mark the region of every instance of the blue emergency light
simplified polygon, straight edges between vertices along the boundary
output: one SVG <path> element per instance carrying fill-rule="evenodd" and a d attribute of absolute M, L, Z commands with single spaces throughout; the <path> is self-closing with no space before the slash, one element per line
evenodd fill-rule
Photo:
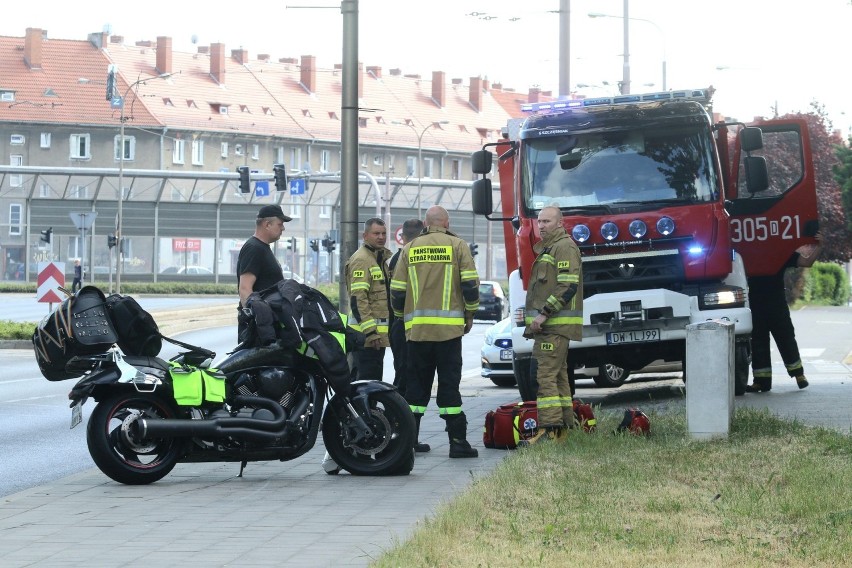
<path fill-rule="evenodd" d="M 636 104 L 646 102 L 655 102 L 671 100 L 694 100 L 706 105 L 710 98 L 706 89 L 691 89 L 687 90 L 655 92 L 651 93 L 621 95 L 610 97 L 599 97 L 584 99 L 561 99 L 556 101 L 536 103 L 526 103 L 521 105 L 521 111 L 526 112 L 542 112 L 562 110 L 575 108 L 627 104 Z"/>

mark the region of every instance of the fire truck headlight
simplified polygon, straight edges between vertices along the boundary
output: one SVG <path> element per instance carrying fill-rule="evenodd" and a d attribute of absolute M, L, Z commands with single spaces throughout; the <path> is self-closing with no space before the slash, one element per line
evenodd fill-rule
<path fill-rule="evenodd" d="M 693 245 L 688 248 L 688 252 L 690 255 L 697 256 L 703 253 L 703 248 L 699 245 Z"/>
<path fill-rule="evenodd" d="M 744 307 L 745 303 L 745 290 L 739 287 L 724 285 L 714 288 L 703 288 L 699 296 L 699 305 L 700 309 L 714 309 L 727 308 Z"/>
<path fill-rule="evenodd" d="M 616 224 L 610 221 L 604 223 L 601 227 L 601 236 L 607 241 L 611 241 L 615 239 L 618 235 L 618 228 Z"/>
<path fill-rule="evenodd" d="M 590 231 L 589 227 L 583 224 L 579 224 L 574 226 L 572 230 L 572 236 L 575 241 L 582 243 L 586 241 L 590 238 Z"/>
<path fill-rule="evenodd" d="M 642 221 L 637 219 L 633 221 L 629 224 L 628 229 L 629 233 L 636 239 L 640 239 L 646 235 L 647 231 L 647 225 Z"/>
<path fill-rule="evenodd" d="M 667 236 L 673 233 L 675 229 L 675 224 L 673 220 L 669 217 L 661 217 L 657 222 L 656 227 L 658 232 L 663 236 Z"/>

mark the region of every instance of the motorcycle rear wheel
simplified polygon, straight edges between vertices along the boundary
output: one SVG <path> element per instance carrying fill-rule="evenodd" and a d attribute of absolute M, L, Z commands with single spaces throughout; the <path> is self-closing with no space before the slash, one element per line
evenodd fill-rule
<path fill-rule="evenodd" d="M 143 485 L 158 481 L 170 472 L 184 454 L 185 442 L 179 439 L 139 439 L 134 436 L 135 429 L 128 425 L 137 418 L 176 418 L 179 412 L 175 402 L 153 394 L 139 393 L 134 390 L 116 394 L 99 402 L 92 413 L 87 426 L 87 442 L 90 455 L 99 469 L 110 478 L 120 483 L 131 485 Z"/>
<path fill-rule="evenodd" d="M 330 406 L 324 417 L 322 428 L 323 439 L 325 447 L 338 466 L 354 475 L 376 476 L 409 474 L 414 465 L 415 421 L 410 409 L 404 398 L 397 391 L 385 391 L 370 394 L 370 416 L 363 416 L 373 433 L 369 438 L 353 443 L 349 442 L 353 428 L 351 415 L 337 416 Z M 356 409 L 360 410 L 359 405 L 354 405 Z"/>

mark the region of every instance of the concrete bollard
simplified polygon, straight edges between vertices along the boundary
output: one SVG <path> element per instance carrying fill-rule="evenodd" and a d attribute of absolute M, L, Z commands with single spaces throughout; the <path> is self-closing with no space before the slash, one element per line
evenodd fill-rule
<path fill-rule="evenodd" d="M 733 323 L 713 320 L 695 324 L 691 324 L 686 327 L 686 407 L 687 429 L 692 438 L 706 440 L 714 438 L 727 438 L 731 427 L 734 409 L 735 384 L 734 377 L 734 363 L 735 327 Z"/>

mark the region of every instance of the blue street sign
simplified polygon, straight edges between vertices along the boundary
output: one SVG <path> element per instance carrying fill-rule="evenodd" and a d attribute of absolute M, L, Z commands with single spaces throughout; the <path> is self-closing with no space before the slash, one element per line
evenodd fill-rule
<path fill-rule="evenodd" d="M 261 197 L 268 196 L 270 193 L 269 183 L 268 180 L 259 180 L 255 182 L 255 197 Z"/>
<path fill-rule="evenodd" d="M 304 178 L 299 178 L 295 179 L 291 179 L 289 186 L 291 195 L 302 195 L 305 193 L 306 183 Z"/>

